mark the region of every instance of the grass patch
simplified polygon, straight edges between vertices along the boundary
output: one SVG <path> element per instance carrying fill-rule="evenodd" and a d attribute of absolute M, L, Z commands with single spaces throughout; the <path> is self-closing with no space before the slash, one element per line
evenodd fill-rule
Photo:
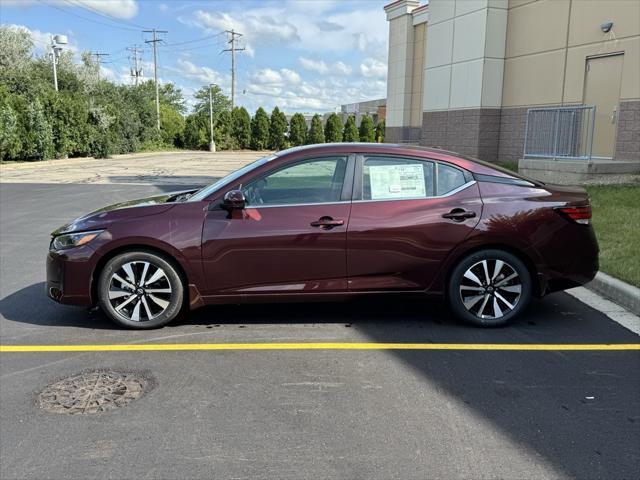
<path fill-rule="evenodd" d="M 600 247 L 600 269 L 604 272 L 640 288 L 640 185 L 612 186 L 591 186 L 587 187 L 593 211 L 593 224 Z"/>
<path fill-rule="evenodd" d="M 498 166 L 502 167 L 517 173 L 518 171 L 518 162 L 516 161 L 497 161 L 499 162 L 495 162 Z"/>

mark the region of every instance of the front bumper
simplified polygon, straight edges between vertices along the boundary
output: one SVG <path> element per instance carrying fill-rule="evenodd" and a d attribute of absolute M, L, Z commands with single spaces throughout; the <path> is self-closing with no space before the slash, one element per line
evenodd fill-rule
<path fill-rule="evenodd" d="M 46 261 L 46 281 L 45 288 L 47 296 L 57 302 L 70 305 L 93 306 L 92 289 L 93 255 L 95 251 L 85 246 L 80 248 L 61 251 L 49 251 Z"/>

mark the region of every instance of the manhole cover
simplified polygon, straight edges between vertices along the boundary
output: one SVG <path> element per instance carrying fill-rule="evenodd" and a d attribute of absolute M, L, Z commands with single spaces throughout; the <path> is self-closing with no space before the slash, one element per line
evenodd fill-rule
<path fill-rule="evenodd" d="M 51 413 L 82 414 L 98 413 L 124 406 L 141 396 L 147 384 L 146 379 L 139 374 L 110 371 L 91 371 L 66 378 L 46 387 L 39 396 L 39 404 L 42 409 Z"/>

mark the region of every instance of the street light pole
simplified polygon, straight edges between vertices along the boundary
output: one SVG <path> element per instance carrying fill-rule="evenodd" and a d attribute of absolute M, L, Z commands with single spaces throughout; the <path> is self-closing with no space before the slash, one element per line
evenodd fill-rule
<path fill-rule="evenodd" d="M 57 45 L 64 45 L 68 43 L 66 35 L 53 35 L 49 38 L 51 38 L 51 46 L 50 44 L 53 70 L 53 77 L 55 90 L 58 91 L 57 70 L 57 64 L 58 54 L 63 48 Z"/>
<path fill-rule="evenodd" d="M 216 151 L 216 147 L 213 135 L 213 111 L 212 92 L 212 88 L 213 84 L 209 84 L 209 94 L 210 126 L 210 143 L 209 147 L 211 152 L 215 152 Z"/>

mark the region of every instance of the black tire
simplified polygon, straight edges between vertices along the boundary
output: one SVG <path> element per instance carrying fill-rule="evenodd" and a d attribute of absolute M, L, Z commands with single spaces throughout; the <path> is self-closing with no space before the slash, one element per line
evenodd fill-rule
<path fill-rule="evenodd" d="M 154 253 L 140 250 L 122 253 L 109 260 L 100 273 L 98 283 L 98 301 L 101 308 L 110 319 L 120 326 L 132 329 L 150 329 L 162 327 L 178 317 L 184 305 L 184 286 L 176 267 L 168 260 Z M 153 279 L 158 276 L 153 284 L 140 284 L 139 280 L 143 279 L 147 282 Z M 134 274 L 135 282 L 130 282 L 131 278 L 126 274 L 126 269 Z M 114 278 L 114 274 L 125 281 L 121 282 Z M 110 294 L 118 297 L 110 298 Z M 120 304 L 127 302 L 124 306 Z"/>
<path fill-rule="evenodd" d="M 519 258 L 508 252 L 496 249 L 488 249 L 473 253 L 460 261 L 452 271 L 447 287 L 447 298 L 450 308 L 456 316 L 464 321 L 478 326 L 489 327 L 503 326 L 516 317 L 525 309 L 531 297 L 532 287 L 531 275 L 526 266 Z M 499 266 L 498 274 L 493 278 L 495 271 Z M 512 279 L 508 280 L 514 273 L 518 275 Z M 464 275 L 471 271 L 468 277 Z M 485 272 L 486 265 L 488 276 Z"/>

